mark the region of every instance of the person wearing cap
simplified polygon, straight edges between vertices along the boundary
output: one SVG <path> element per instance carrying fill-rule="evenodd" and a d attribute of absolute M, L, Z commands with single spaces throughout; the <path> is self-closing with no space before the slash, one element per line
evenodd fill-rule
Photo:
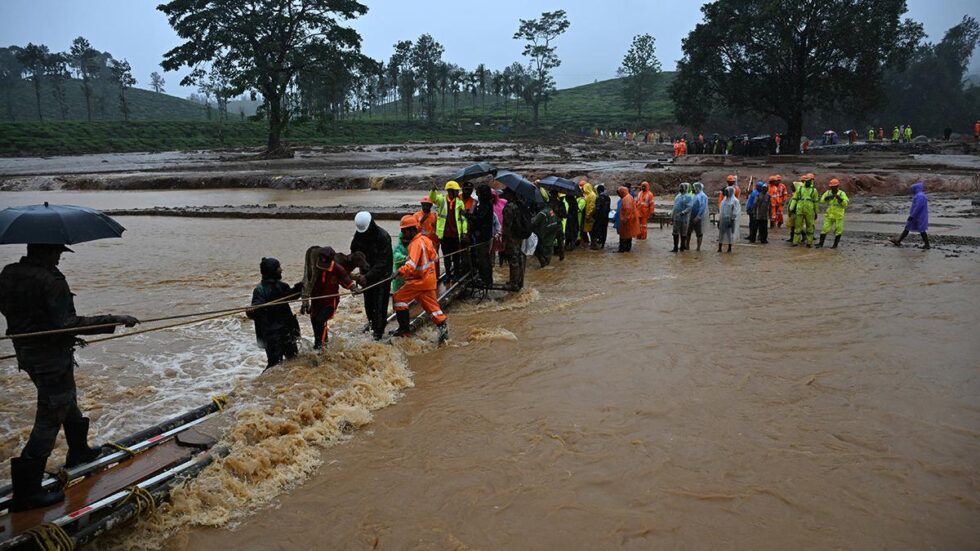
<path fill-rule="evenodd" d="M 362 252 L 368 264 L 368 271 L 355 277 L 359 286 L 365 289 L 363 293 L 365 313 L 372 331 L 374 340 L 382 340 L 387 323 L 390 286 L 380 282 L 388 279 L 393 273 L 392 241 L 389 233 L 376 224 L 369 212 L 359 212 L 355 218 L 355 233 L 350 246 L 351 253 Z"/>
<path fill-rule="evenodd" d="M 441 245 L 446 265 L 446 275 L 447 283 L 461 280 L 463 276 L 464 263 L 461 254 L 457 254 L 461 247 L 461 243 L 468 241 L 468 223 L 464 214 L 465 210 L 464 200 L 459 197 L 461 186 L 456 181 L 448 181 L 445 186 L 445 194 L 440 194 L 434 187 L 430 192 L 429 197 L 436 209 L 437 216 L 436 227 L 436 235 Z"/>
<path fill-rule="evenodd" d="M 766 184 L 760 180 L 756 184 L 756 189 L 752 193 L 747 201 L 746 210 L 750 223 L 750 227 L 748 239 L 752 244 L 756 242 L 757 236 L 761 244 L 768 244 L 768 223 L 770 215 L 770 198 Z"/>
<path fill-rule="evenodd" d="M 436 221 L 437 215 L 432 212 L 433 202 L 427 195 L 420 200 L 420 210 L 414 213 L 415 218 L 419 221 L 421 233 L 430 240 L 437 251 L 440 251 L 440 241 L 437 232 Z M 440 273 L 440 263 L 438 259 L 436 262 L 436 269 L 437 277 Z"/>
<path fill-rule="evenodd" d="M 437 279 L 434 262 L 437 254 L 431 242 L 421 234 L 418 222 L 413 215 L 405 215 L 400 222 L 400 229 L 404 238 L 408 240 L 407 254 L 404 265 L 400 267 L 396 275 L 404 281 L 393 297 L 398 328 L 394 334 L 397 338 L 407 336 L 411 333 L 409 308 L 412 301 L 416 302 L 429 314 L 439 333 L 439 343 L 445 342 L 448 338 L 447 316 L 443 312 L 437 296 Z"/>
<path fill-rule="evenodd" d="M 815 221 L 819 208 L 819 195 L 814 183 L 815 177 L 814 173 L 807 173 L 801 177 L 803 185 L 796 190 L 793 197 L 795 203 L 794 226 L 795 236 L 791 246 L 799 246 L 801 240 L 806 242 L 808 248 L 812 247 L 815 230 Z"/>
<path fill-rule="evenodd" d="M 291 287 L 282 281 L 282 269 L 278 258 L 264 257 L 260 263 L 261 282 L 253 290 L 251 305 L 257 306 L 275 302 L 282 302 L 277 305 L 246 311 L 246 316 L 254 321 L 257 344 L 265 350 L 267 358 L 267 369 L 277 365 L 285 359 L 292 359 L 298 354 L 297 341 L 300 336 L 299 324 L 287 300 L 293 295 L 299 295 L 303 287 L 303 281 Z"/>
<path fill-rule="evenodd" d="M 843 233 L 845 210 L 849 204 L 849 200 L 845 192 L 840 189 L 840 181 L 836 178 L 832 178 L 829 183 L 829 189 L 821 196 L 821 202 L 827 205 L 819 241 L 817 245 L 818 248 L 823 247 L 827 235 L 832 228 L 835 233 L 835 237 L 834 242 L 831 248 L 837 248 Z"/>
<path fill-rule="evenodd" d="M 74 371 L 75 364 L 74 351 L 80 335 L 113 333 L 116 325 L 132 327 L 140 322 L 135 317 L 122 315 L 77 316 L 68 282 L 58 267 L 62 253 L 74 251 L 61 244 L 28 244 L 26 255 L 17 262 L 5 266 L 0 274 L 0 311 L 7 320 L 7 336 L 55 330 L 70 330 L 59 334 L 12 339 L 19 369 L 26 372 L 37 389 L 37 400 L 34 426 L 20 456 L 11 459 L 11 475 L 13 490 L 12 511 L 22 511 L 51 505 L 65 499 L 61 490 L 43 490 L 41 484 L 47 459 L 54 447 L 58 433 L 63 426 L 68 449 L 66 464 L 68 468 L 87 463 L 97 458 L 102 450 L 88 446 L 89 419 L 83 415 L 78 405 Z"/>
<path fill-rule="evenodd" d="M 788 191 L 780 175 L 774 175 L 769 177 L 768 190 L 771 199 L 770 228 L 782 227 L 784 220 L 784 205 L 788 198 Z"/>
<path fill-rule="evenodd" d="M 730 186 L 734 188 L 734 198 L 739 200 L 740 196 L 740 189 L 737 183 L 737 178 L 733 175 L 727 175 L 725 185 L 719 191 L 717 200 L 719 207 L 725 198 L 725 191 L 726 187 Z"/>
<path fill-rule="evenodd" d="M 328 322 L 335 314 L 340 301 L 339 291 L 341 286 L 351 291 L 355 288 L 355 284 L 345 268 L 335 261 L 336 251 L 331 247 L 320 247 L 317 252 L 317 257 L 313 273 L 309 313 L 314 336 L 314 350 L 326 349 L 328 342 Z"/>
<path fill-rule="evenodd" d="M 789 235 L 786 241 L 792 243 L 795 237 L 796 225 L 796 215 L 795 217 L 797 203 L 796 198 L 799 191 L 803 186 L 802 181 L 795 181 L 792 183 L 793 187 L 793 192 L 789 197 L 786 212 L 786 224 L 790 231 Z"/>
<path fill-rule="evenodd" d="M 606 193 L 604 184 L 598 184 L 595 189 L 596 197 L 594 216 L 594 220 L 591 232 L 592 243 L 590 248 L 594 250 L 604 249 L 606 243 L 609 218 L 609 214 L 611 210 L 611 199 Z"/>

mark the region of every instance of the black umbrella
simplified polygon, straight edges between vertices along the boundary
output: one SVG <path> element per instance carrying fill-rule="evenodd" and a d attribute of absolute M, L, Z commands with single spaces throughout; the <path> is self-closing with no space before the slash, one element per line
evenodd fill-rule
<path fill-rule="evenodd" d="M 453 179 L 459 183 L 489 175 L 495 175 L 498 171 L 494 165 L 484 162 L 480 162 L 461 169 L 454 175 Z"/>
<path fill-rule="evenodd" d="M 125 228 L 111 218 L 100 211 L 84 207 L 65 205 L 50 205 L 46 202 L 42 205 L 35 205 L 7 208 L 0 212 L 0 244 L 72 244 L 101 239 L 121 237 Z"/>
<path fill-rule="evenodd" d="M 525 203 L 530 206 L 541 204 L 545 201 L 539 191 L 529 180 L 515 173 L 507 171 L 499 171 L 496 175 L 494 179 L 513 191 L 526 202 Z"/>
<path fill-rule="evenodd" d="M 538 184 L 542 187 L 555 190 L 570 195 L 584 195 L 580 187 L 574 182 L 570 180 L 554 176 L 550 176 L 540 180 Z"/>

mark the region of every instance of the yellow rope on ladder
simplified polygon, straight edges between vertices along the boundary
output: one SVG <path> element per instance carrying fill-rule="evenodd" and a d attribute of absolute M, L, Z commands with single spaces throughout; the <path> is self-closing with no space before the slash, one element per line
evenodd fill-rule
<path fill-rule="evenodd" d="M 75 546 L 75 540 L 61 527 L 52 523 L 45 523 L 27 530 L 25 533 L 31 536 L 37 548 L 43 551 L 72 551 Z"/>
<path fill-rule="evenodd" d="M 129 503 L 134 503 L 136 508 L 136 516 L 140 516 L 145 512 L 153 512 L 156 508 L 156 503 L 154 498 L 148 490 L 137 485 L 135 485 L 129 488 L 129 494 L 122 500 L 121 505 Z"/>
<path fill-rule="evenodd" d="M 218 395 L 211 398 L 212 402 L 216 405 L 219 411 L 223 411 L 224 408 L 228 406 L 229 400 L 226 395 Z"/>
<path fill-rule="evenodd" d="M 130 456 L 135 456 L 138 452 L 133 450 L 130 448 L 118 443 L 114 442 L 106 442 L 104 445 L 112 448 L 126 453 Z"/>

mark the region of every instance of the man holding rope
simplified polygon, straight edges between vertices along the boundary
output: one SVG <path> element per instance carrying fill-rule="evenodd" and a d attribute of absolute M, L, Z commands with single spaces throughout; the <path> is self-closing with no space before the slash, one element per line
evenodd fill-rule
<path fill-rule="evenodd" d="M 64 493 L 59 490 L 46 491 L 40 487 L 47 459 L 54 447 L 58 433 L 63 425 L 68 448 L 66 468 L 90 462 L 100 456 L 100 449 L 88 447 L 89 420 L 79 410 L 74 375 L 74 348 L 78 342 L 77 335 L 113 333 L 116 325 L 134 326 L 140 322 L 135 317 L 110 315 L 83 317 L 76 315 L 72 294 L 65 277 L 57 268 L 62 252 L 74 252 L 64 245 L 28 244 L 26 256 L 16 263 L 7 265 L 0 273 L 0 310 L 7 320 L 7 335 L 14 335 L 46 331 L 69 330 L 54 334 L 12 339 L 19 369 L 26 371 L 37 388 L 37 404 L 35 422 L 29 438 L 20 456 L 10 459 L 13 494 L 12 511 L 21 511 L 48 506 L 64 499 Z"/>

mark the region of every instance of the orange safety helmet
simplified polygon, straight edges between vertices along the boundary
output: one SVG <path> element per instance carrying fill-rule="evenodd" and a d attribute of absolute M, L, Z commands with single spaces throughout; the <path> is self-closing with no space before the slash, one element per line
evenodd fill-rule
<path fill-rule="evenodd" d="M 804 174 L 801 178 L 801 180 L 805 181 L 810 180 L 814 180 L 816 176 L 812 173 L 806 173 L 808 174 Z"/>
<path fill-rule="evenodd" d="M 420 201 L 421 204 L 433 204 L 432 200 L 427 196 L 424 196 Z"/>
<path fill-rule="evenodd" d="M 776 181 L 781 182 L 782 180 L 782 179 L 781 175 L 776 174 L 774 177 Z"/>
<path fill-rule="evenodd" d="M 734 175 L 728 175 L 726 178 L 726 182 L 731 184 L 735 183 L 736 180 Z"/>
<path fill-rule="evenodd" d="M 840 185 L 840 181 L 836 178 L 834 178 L 829 181 L 829 187 L 837 187 Z"/>
<path fill-rule="evenodd" d="M 419 229 L 420 225 L 418 221 L 414 216 L 410 215 L 406 215 L 401 218 L 400 223 L 400 229 L 404 230 L 405 229 L 412 228 Z"/>
<path fill-rule="evenodd" d="M 779 177 L 775 175 L 771 175 L 768 179 L 769 182 L 773 182 L 779 180 Z"/>

